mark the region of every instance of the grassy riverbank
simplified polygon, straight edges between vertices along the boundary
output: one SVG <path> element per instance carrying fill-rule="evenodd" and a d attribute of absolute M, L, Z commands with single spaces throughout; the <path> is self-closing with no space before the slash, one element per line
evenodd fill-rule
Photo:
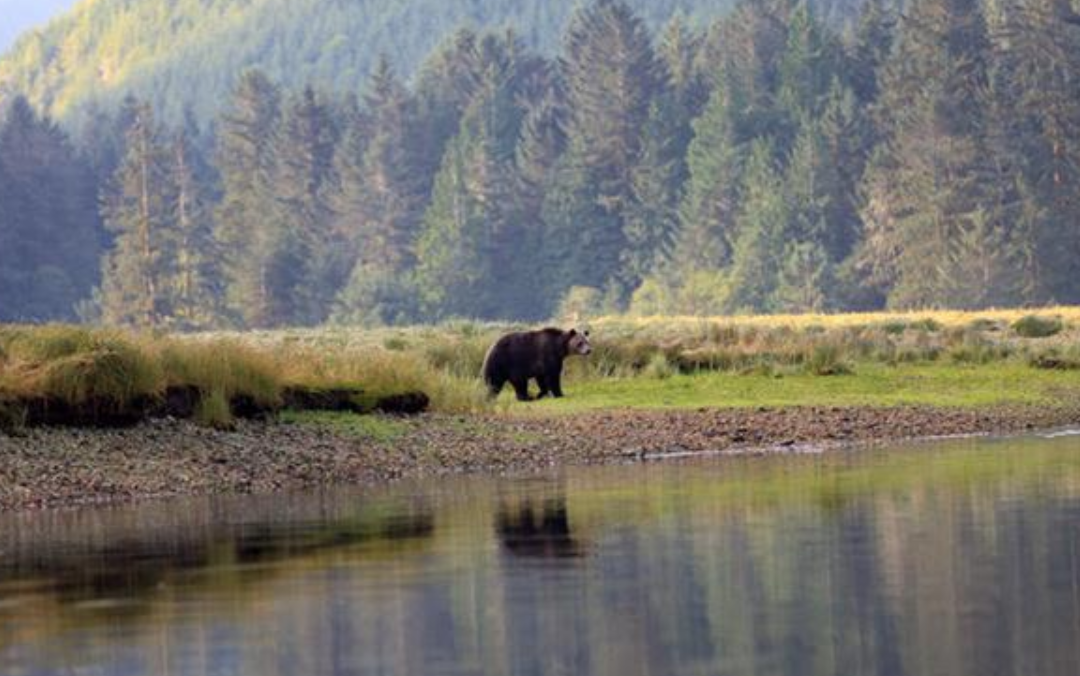
<path fill-rule="evenodd" d="M 427 392 L 437 413 L 561 414 L 611 408 L 664 409 L 713 407 L 860 406 L 911 405 L 977 407 L 1011 404 L 1050 405 L 1072 399 L 1080 390 L 1080 308 L 1052 308 L 1039 311 L 934 312 L 716 318 L 600 318 L 590 322 L 596 352 L 591 357 L 567 361 L 566 399 L 520 405 L 508 391 L 496 402 L 486 401 L 478 376 L 485 350 L 498 335 L 521 326 L 461 321 L 434 327 L 369 329 L 335 328 L 173 336 L 65 326 L 0 327 L 0 419 L 7 427 L 18 426 L 21 406 L 36 400 L 74 404 L 114 402 L 117 407 L 162 396 L 172 388 L 189 388 L 199 392 L 195 420 L 217 426 L 231 424 L 230 402 L 245 401 L 270 408 L 279 407 L 286 388 L 352 388 L 369 400 L 410 391 Z"/>
<path fill-rule="evenodd" d="M 1017 403 L 1046 405 L 1080 392 L 1080 308 L 1060 308 L 1038 311 L 936 312 L 710 318 L 651 317 L 604 317 L 585 323 L 592 331 L 595 353 L 587 359 L 569 359 L 565 381 L 568 398 L 520 405 L 507 389 L 493 407 L 494 411 L 513 414 L 543 414 L 626 407 L 642 409 L 775 406 L 925 405 L 971 407 Z M 498 335 L 521 326 L 456 321 L 439 327 L 388 328 L 362 331 L 340 328 L 219 335 L 272 350 L 299 345 L 315 351 L 394 354 L 434 370 L 463 388 L 475 384 L 486 349 Z M 470 394 L 456 397 L 481 412 L 487 408 Z"/>
<path fill-rule="evenodd" d="M 1013 432 L 1080 423 L 1080 309 L 1042 310 L 1035 319 L 1019 313 L 856 315 L 812 318 L 658 319 L 606 318 L 591 322 L 595 353 L 568 361 L 564 399 L 519 403 L 508 393 L 490 403 L 477 377 L 485 349 L 499 335 L 515 326 L 460 322 L 437 327 L 366 330 L 336 328 L 231 334 L 169 336 L 67 327 L 0 327 L 0 405 L 15 436 L 0 432 L 0 510 L 129 500 L 168 495 L 275 491 L 340 483 L 360 484 L 464 472 L 527 472 L 552 466 L 648 459 L 672 454 L 780 452 L 926 436 Z M 161 397 L 175 387 L 195 388 L 207 404 L 189 422 L 170 417 L 119 430 L 57 429 L 18 426 L 18 407 L 43 396 L 53 403 Z M 367 397 L 420 390 L 431 396 L 433 414 L 413 419 L 343 413 L 280 411 L 276 423 L 231 421 L 230 404 L 245 397 L 280 405 L 288 387 L 349 387 Z"/>

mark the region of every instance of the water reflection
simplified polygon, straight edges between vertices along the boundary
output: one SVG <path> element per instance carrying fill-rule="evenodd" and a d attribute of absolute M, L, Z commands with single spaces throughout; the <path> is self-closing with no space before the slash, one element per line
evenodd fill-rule
<path fill-rule="evenodd" d="M 544 482 L 471 481 L 397 488 L 376 494 L 347 491 L 5 517 L 0 520 L 0 674 L 282 674 L 786 674 L 951 675 L 1080 674 L 1080 438 L 963 442 L 899 452 L 572 471 Z"/>
<path fill-rule="evenodd" d="M 529 495 L 515 505 L 504 502 L 500 503 L 496 519 L 496 530 L 500 543 L 508 554 L 518 557 L 553 560 L 578 558 L 584 554 L 584 548 L 571 534 L 565 494 L 537 501 Z"/>

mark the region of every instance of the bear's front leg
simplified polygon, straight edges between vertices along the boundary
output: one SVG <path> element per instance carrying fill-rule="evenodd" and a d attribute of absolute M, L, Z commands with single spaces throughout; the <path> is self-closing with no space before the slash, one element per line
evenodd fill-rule
<path fill-rule="evenodd" d="M 550 384 L 552 393 L 555 398 L 563 398 L 563 392 L 561 386 L 561 372 L 559 372 L 550 377 Z"/>
<path fill-rule="evenodd" d="M 537 378 L 540 391 L 537 399 L 542 399 L 552 393 L 552 388 L 550 380 L 547 376 L 541 376 Z"/>

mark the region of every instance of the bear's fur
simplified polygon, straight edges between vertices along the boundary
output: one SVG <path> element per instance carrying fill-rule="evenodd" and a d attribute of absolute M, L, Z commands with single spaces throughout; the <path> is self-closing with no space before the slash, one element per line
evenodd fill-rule
<path fill-rule="evenodd" d="M 511 383 L 519 400 L 529 401 L 528 380 L 536 379 L 540 387 L 539 398 L 547 396 L 562 397 L 561 378 L 564 358 L 571 355 L 588 355 L 592 350 L 587 333 L 573 329 L 566 331 L 556 328 L 546 328 L 541 330 L 507 334 L 499 339 L 489 350 L 484 361 L 482 375 L 492 397 L 497 396 L 507 381 Z"/>

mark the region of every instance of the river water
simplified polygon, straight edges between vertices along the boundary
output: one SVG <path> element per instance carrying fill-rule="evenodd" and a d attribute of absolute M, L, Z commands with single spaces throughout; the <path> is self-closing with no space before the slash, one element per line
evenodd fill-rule
<path fill-rule="evenodd" d="M 0 517 L 0 675 L 9 676 L 59 674 L 236 674 L 256 676 L 390 674 L 815 675 L 1075 675 L 1080 673 L 1080 436 L 968 440 L 809 456 L 704 460 L 563 471 L 557 474 L 513 479 L 454 479 L 368 491 L 344 489 L 267 497 L 192 500 Z"/>

